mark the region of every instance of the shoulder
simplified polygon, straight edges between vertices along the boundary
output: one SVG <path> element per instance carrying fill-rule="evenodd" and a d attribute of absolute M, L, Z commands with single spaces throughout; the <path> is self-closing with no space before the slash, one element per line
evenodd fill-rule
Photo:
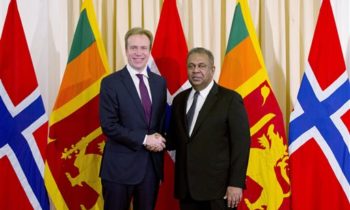
<path fill-rule="evenodd" d="M 226 88 L 220 85 L 216 85 L 218 86 L 218 93 L 224 97 L 230 98 L 232 100 L 236 100 L 241 101 L 243 100 L 241 95 L 237 92 L 233 90 Z"/>
<path fill-rule="evenodd" d="M 102 84 L 106 83 L 106 84 L 110 83 L 114 83 L 116 80 L 120 80 L 123 77 L 128 73 L 126 69 L 127 68 L 123 68 L 119 70 L 111 73 L 103 78 L 102 80 Z"/>
<path fill-rule="evenodd" d="M 164 77 L 153 72 L 149 71 L 148 73 L 149 77 L 150 77 L 156 81 L 166 84 L 164 83 L 166 82 Z"/>
<path fill-rule="evenodd" d="M 173 100 L 174 103 L 178 102 L 176 101 L 180 101 L 186 99 L 187 99 L 188 96 L 191 90 L 191 88 L 187 88 L 189 89 L 184 90 L 176 95 Z"/>

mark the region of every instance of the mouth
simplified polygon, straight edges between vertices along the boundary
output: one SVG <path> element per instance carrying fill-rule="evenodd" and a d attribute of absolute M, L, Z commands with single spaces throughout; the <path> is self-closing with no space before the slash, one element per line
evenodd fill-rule
<path fill-rule="evenodd" d="M 198 82 L 202 80 L 202 78 L 200 77 L 191 77 L 191 80 L 194 82 Z"/>
<path fill-rule="evenodd" d="M 136 62 L 143 62 L 144 60 L 144 58 L 133 58 L 133 61 Z"/>

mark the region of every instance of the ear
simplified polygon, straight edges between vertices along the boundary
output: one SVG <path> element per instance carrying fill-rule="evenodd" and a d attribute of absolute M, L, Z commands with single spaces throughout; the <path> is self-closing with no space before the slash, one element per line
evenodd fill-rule
<path fill-rule="evenodd" d="M 213 64 L 211 71 L 212 75 L 214 75 L 215 70 L 215 66 Z"/>

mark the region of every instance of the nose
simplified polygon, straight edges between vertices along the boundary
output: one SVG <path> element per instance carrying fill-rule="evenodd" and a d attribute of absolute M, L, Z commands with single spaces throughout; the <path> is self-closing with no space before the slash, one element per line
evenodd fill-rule
<path fill-rule="evenodd" d="M 194 65 L 193 72 L 199 72 L 200 69 L 198 65 L 196 65 L 195 67 Z"/>
<path fill-rule="evenodd" d="M 140 55 L 142 51 L 140 48 L 137 48 L 135 51 L 136 55 Z"/>

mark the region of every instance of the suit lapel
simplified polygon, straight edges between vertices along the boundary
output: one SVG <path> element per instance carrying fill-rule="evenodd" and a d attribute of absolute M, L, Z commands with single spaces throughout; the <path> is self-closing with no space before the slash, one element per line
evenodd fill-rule
<path fill-rule="evenodd" d="M 123 79 L 122 79 L 124 86 L 125 84 L 126 89 L 134 102 L 134 103 L 136 106 L 139 113 L 140 114 L 141 114 L 146 124 L 146 121 L 144 115 L 144 111 L 141 100 L 138 94 L 135 86 L 131 77 L 125 66 L 125 68 L 121 70 L 122 76 Z"/>
<path fill-rule="evenodd" d="M 181 103 L 182 105 L 180 107 L 180 111 L 181 115 L 179 115 L 183 117 L 181 119 L 182 121 L 182 125 L 184 125 L 184 128 L 188 136 L 188 129 L 189 131 L 187 120 L 186 114 L 186 110 L 188 98 L 190 94 L 192 88 L 191 88 L 187 90 L 186 91 L 183 98 L 182 99 Z"/>
<path fill-rule="evenodd" d="M 155 119 L 155 115 L 156 113 L 152 110 L 154 110 L 155 104 L 158 101 L 160 101 L 159 96 L 160 98 L 160 93 L 161 87 L 158 87 L 157 81 L 155 79 L 153 74 L 149 72 L 148 74 L 149 76 L 148 81 L 150 89 L 152 99 L 151 114 L 150 124 L 152 124 L 152 119 Z"/>
<path fill-rule="evenodd" d="M 218 85 L 215 82 L 207 97 L 199 113 L 195 124 L 191 136 L 195 136 L 198 131 L 198 130 L 203 122 L 207 117 L 210 112 L 211 108 L 214 106 L 217 100 Z"/>

